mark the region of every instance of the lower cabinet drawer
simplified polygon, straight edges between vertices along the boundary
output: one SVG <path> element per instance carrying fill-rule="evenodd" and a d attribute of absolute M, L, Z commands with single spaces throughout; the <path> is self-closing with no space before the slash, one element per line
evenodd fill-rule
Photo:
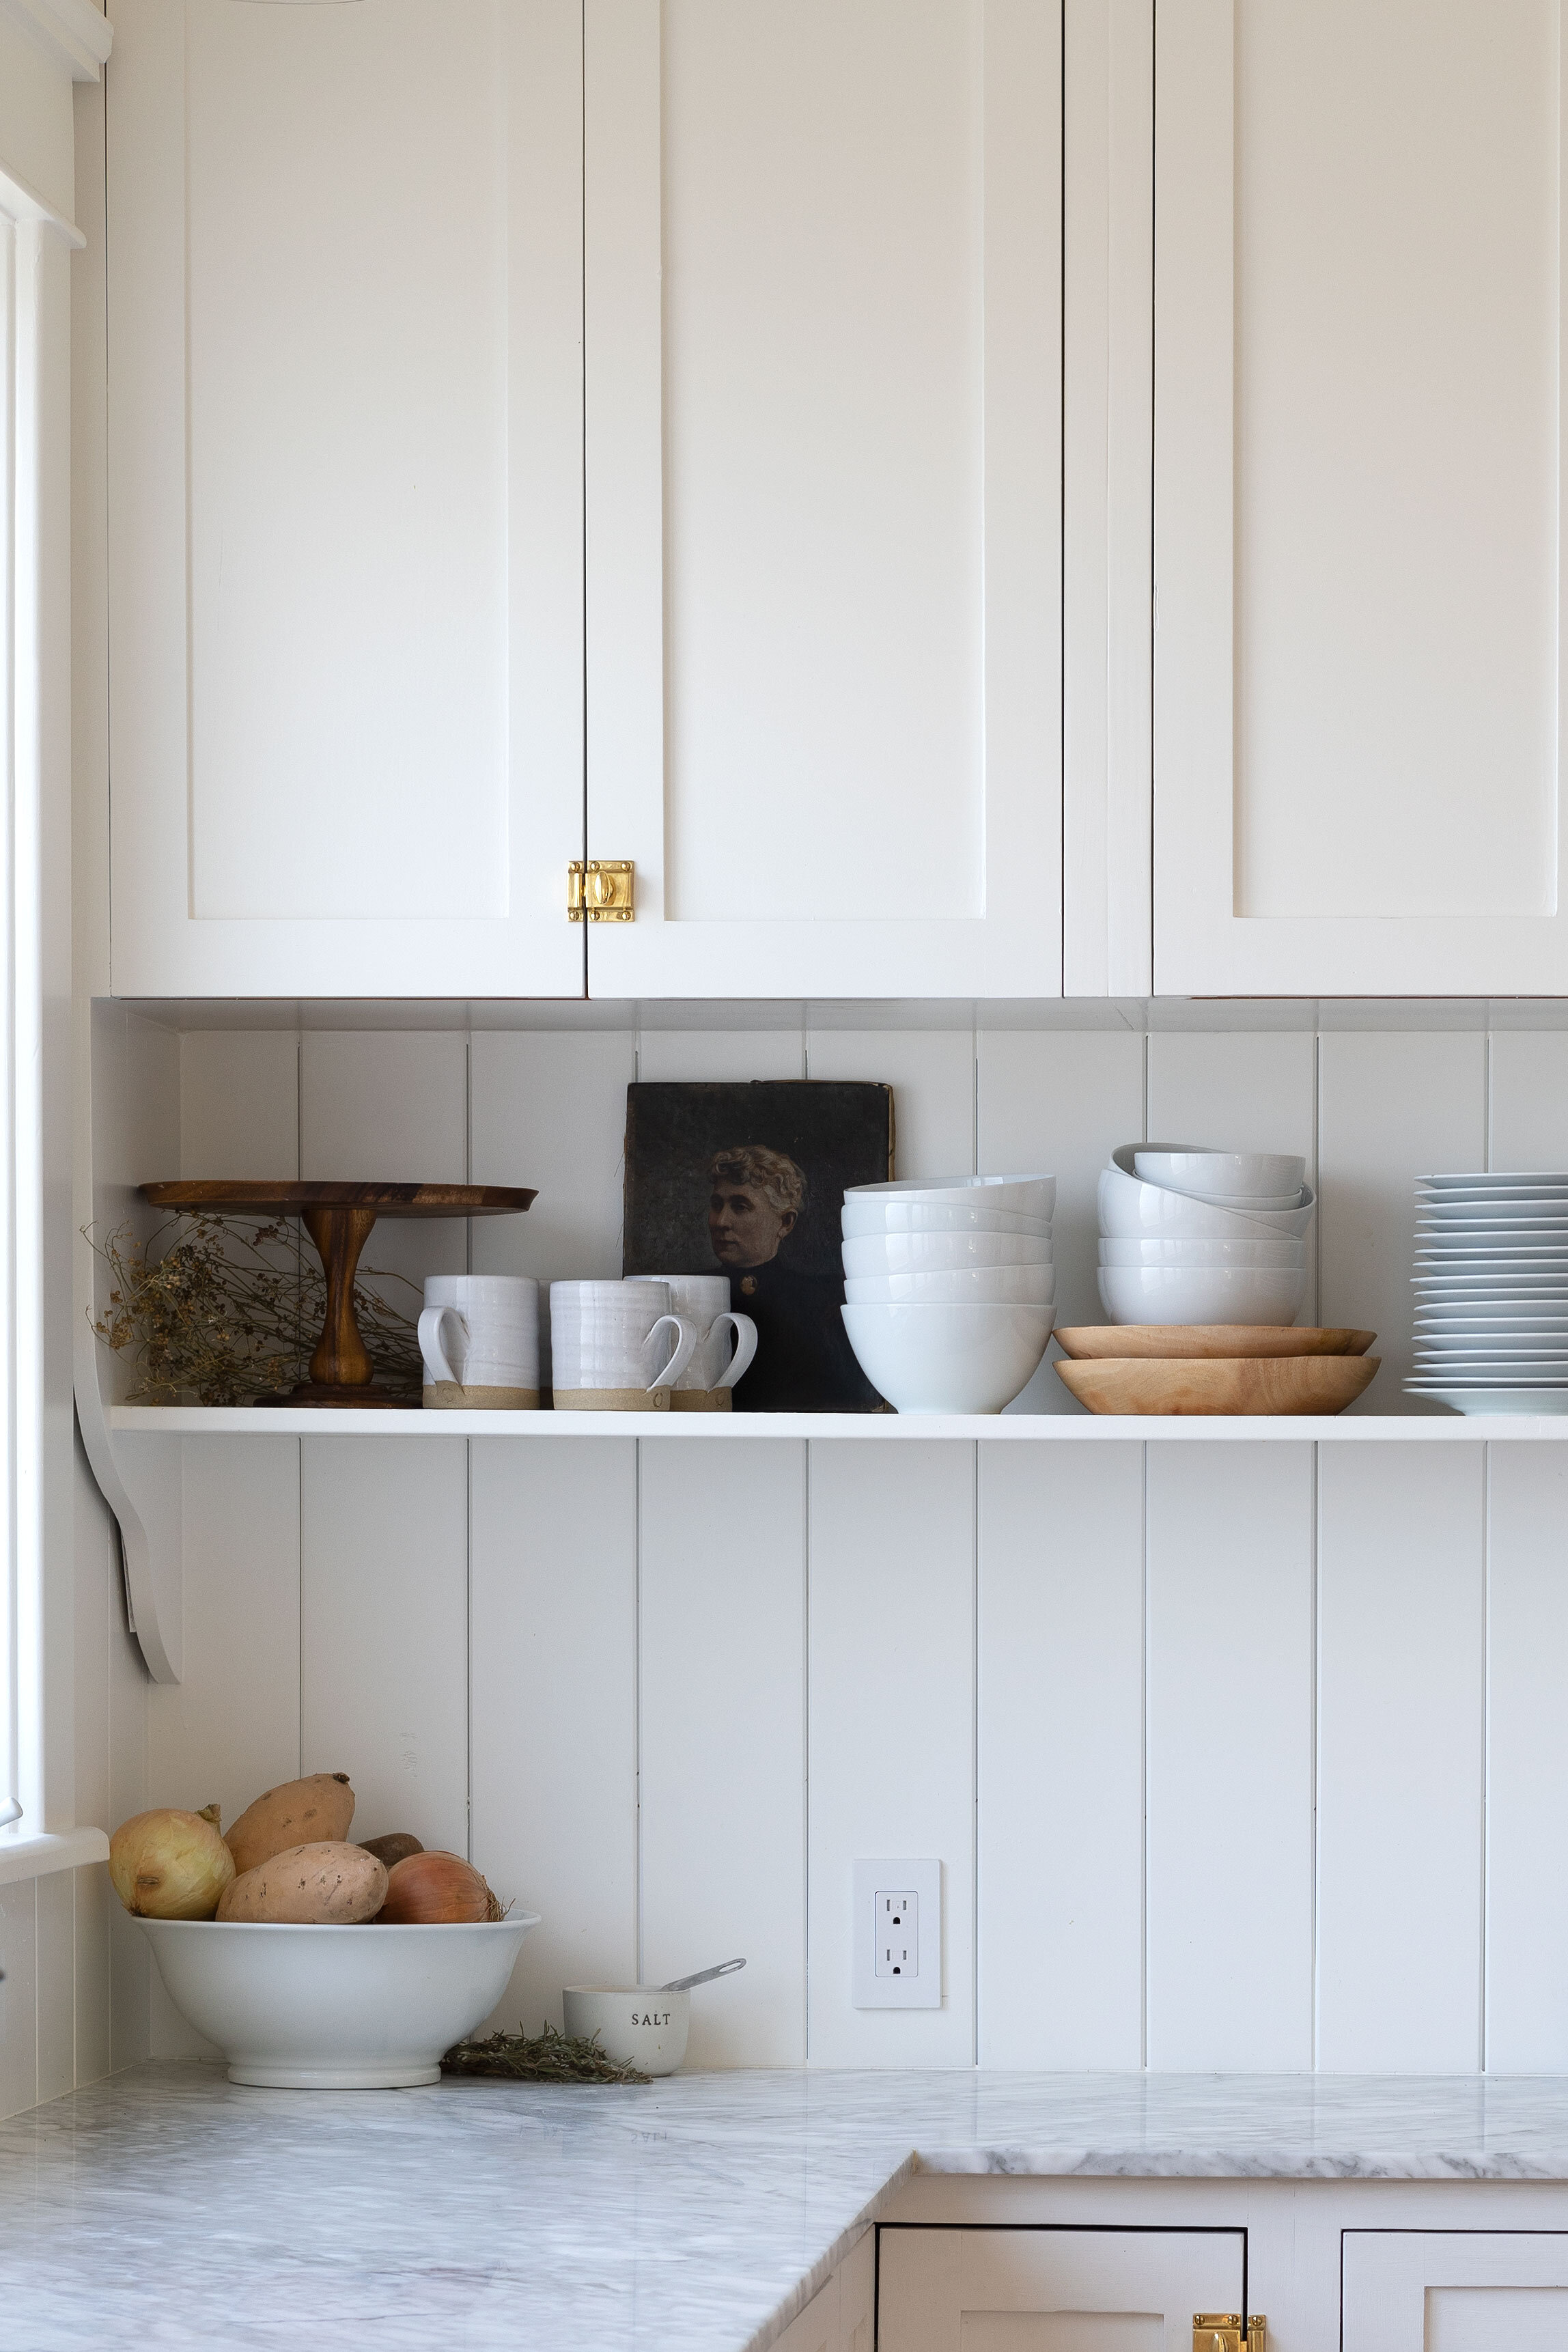
<path fill-rule="evenodd" d="M 1194 2313 L 1243 2311 L 1246 2232 L 1239 2229 L 893 2226 L 881 2228 L 879 2247 L 878 2352 L 1193 2352 Z"/>
<path fill-rule="evenodd" d="M 1342 2352 L 1562 2352 L 1568 2344 L 1568 2231 L 1373 2231 L 1348 2229 L 1342 2237 Z"/>

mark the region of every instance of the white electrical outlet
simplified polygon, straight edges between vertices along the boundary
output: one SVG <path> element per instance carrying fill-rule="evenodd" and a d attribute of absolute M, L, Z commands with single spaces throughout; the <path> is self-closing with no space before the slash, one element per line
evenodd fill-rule
<path fill-rule="evenodd" d="M 939 1859 L 866 1859 L 854 1864 L 853 2005 L 858 2008 L 937 2008 L 941 2007 L 942 1866 Z"/>

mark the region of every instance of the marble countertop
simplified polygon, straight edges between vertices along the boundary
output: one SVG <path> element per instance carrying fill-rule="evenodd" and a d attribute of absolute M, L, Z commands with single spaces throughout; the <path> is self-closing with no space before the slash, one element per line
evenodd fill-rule
<path fill-rule="evenodd" d="M 758 2073 L 679 2076 L 638 2089 L 573 2088 L 463 2082 L 395 2094 L 298 2093 L 236 2088 L 212 2065 L 139 2066 L 0 2125 L 0 2334 L 9 2352 L 50 2352 L 118 2339 L 156 2352 L 219 2346 L 258 2352 L 332 2352 L 371 2342 L 390 2352 L 763 2352 L 911 2171 L 1120 2177 L 1568 2180 L 1568 2080 Z"/>

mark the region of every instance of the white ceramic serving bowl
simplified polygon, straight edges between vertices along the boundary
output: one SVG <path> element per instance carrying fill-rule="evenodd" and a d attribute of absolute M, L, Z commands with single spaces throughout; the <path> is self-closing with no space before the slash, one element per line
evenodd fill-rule
<path fill-rule="evenodd" d="M 1134 1151 L 1134 1173 L 1142 1180 L 1203 1197 L 1299 1195 L 1305 1177 L 1305 1159 L 1292 1155 L 1245 1153 L 1142 1146 Z"/>
<path fill-rule="evenodd" d="M 1251 1214 L 1287 1212 L 1301 1205 L 1301 1188 L 1293 1188 L 1287 1192 L 1268 1194 L 1250 1193 L 1194 1192 L 1184 1195 L 1212 1206 Z M 1173 1192 L 1182 1188 L 1171 1187 Z"/>
<path fill-rule="evenodd" d="M 1306 1270 L 1147 1266 L 1100 1267 L 1097 1277 L 1101 1300 L 1110 1321 L 1118 1324 L 1258 1324 L 1289 1327 L 1294 1323 L 1306 1294 Z"/>
<path fill-rule="evenodd" d="M 841 1212 L 841 1231 L 846 1238 L 888 1234 L 1008 1233 L 1050 1238 L 1051 1219 L 976 1205 L 889 1198 L 879 1201 L 847 1197 Z"/>
<path fill-rule="evenodd" d="M 1024 1174 L 1001 1176 L 982 1175 L 925 1180 L 900 1180 L 847 1189 L 845 1201 L 879 1201 L 898 1197 L 929 1202 L 963 1205 L 978 1203 L 987 1208 L 1010 1211 L 1035 1218 L 1049 1220 L 1054 1212 L 1057 1181 L 1054 1175 Z"/>
<path fill-rule="evenodd" d="M 1054 1303 L 1055 1281 L 1053 1267 L 1019 1265 L 943 1272 L 846 1277 L 846 1297 L 851 1305 L 970 1305 L 1020 1304 L 1048 1307 Z"/>
<path fill-rule="evenodd" d="M 1262 1267 L 1293 1269 L 1306 1265 L 1306 1242 L 1287 1239 L 1272 1241 L 1156 1239 L 1152 1240 L 1102 1239 L 1099 1245 L 1099 1263 L 1103 1265 L 1173 1265 Z"/>
<path fill-rule="evenodd" d="M 984 1266 L 1051 1265 L 1054 1246 L 1049 1239 L 1028 1235 L 954 1234 L 865 1235 L 842 1243 L 844 1271 L 850 1276 L 957 1271 Z"/>
<path fill-rule="evenodd" d="M 437 2082 L 442 2053 L 484 2021 L 504 1994 L 521 1941 L 539 1916 L 515 1913 L 502 1922 L 425 1925 L 305 1926 L 139 1918 L 171 1999 L 186 2021 L 223 2053 L 232 2082 L 271 2087 L 343 2089 L 406 2087 Z"/>
<path fill-rule="evenodd" d="M 1053 1324 L 1052 1307 L 1026 1306 L 845 1306 L 841 1311 L 853 1350 L 874 1387 L 900 1413 L 999 1413 L 1026 1385 L 1045 1354 Z"/>
<path fill-rule="evenodd" d="M 607 2057 L 652 2075 L 668 2075 L 681 2064 L 687 2050 L 690 2013 L 690 1992 L 646 1988 L 567 1987 L 563 1994 L 564 2028 L 567 2038 L 595 2038 Z"/>
<path fill-rule="evenodd" d="M 1099 1181 L 1099 1220 L 1101 1234 L 1108 1238 L 1233 1239 L 1303 1238 L 1310 1227 L 1316 1202 L 1310 1188 L 1303 1188 L 1301 1206 L 1286 1211 L 1242 1213 L 1205 1203 L 1168 1189 L 1145 1182 L 1114 1164 L 1101 1171 Z"/>

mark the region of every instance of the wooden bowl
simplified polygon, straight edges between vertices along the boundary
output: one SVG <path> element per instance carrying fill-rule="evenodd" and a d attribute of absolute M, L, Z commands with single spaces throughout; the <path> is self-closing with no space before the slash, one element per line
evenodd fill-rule
<path fill-rule="evenodd" d="M 1363 1356 L 1376 1337 L 1374 1332 L 1352 1329 L 1255 1326 L 1118 1326 L 1058 1328 L 1054 1335 L 1068 1356 L 1076 1359 L 1116 1358 L 1210 1359 Z"/>
<path fill-rule="evenodd" d="M 1363 1356 L 1337 1355 L 1200 1360 L 1105 1359 L 1058 1361 L 1056 1370 L 1068 1390 L 1093 1412 L 1118 1415 L 1322 1415 L 1341 1412 L 1371 1384 L 1382 1360 Z"/>

